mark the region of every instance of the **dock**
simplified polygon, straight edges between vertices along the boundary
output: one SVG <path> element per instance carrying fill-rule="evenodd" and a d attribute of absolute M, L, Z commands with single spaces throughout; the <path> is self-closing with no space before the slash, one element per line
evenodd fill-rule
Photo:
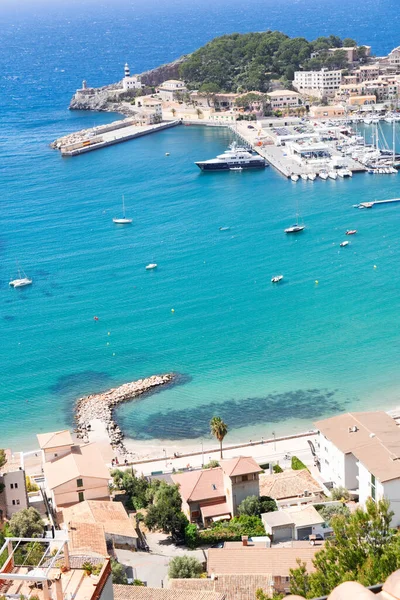
<path fill-rule="evenodd" d="M 356 208 L 365 209 L 371 208 L 376 205 L 381 205 L 385 204 L 398 203 L 400 202 L 400 198 L 391 198 L 393 199 L 379 200 L 367 202 L 362 202 L 353 206 Z"/>
<path fill-rule="evenodd" d="M 95 127 L 60 139 L 53 143 L 53 147 L 59 148 L 63 157 L 71 157 L 127 141 L 177 126 L 181 124 L 181 120 L 176 120 L 146 125 L 139 125 L 131 119 L 126 119 L 122 121 L 116 121 L 107 125 Z"/>

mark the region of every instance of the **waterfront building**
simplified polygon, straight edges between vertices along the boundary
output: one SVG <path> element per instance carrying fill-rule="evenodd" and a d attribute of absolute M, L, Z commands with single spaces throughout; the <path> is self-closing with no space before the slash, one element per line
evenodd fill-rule
<path fill-rule="evenodd" d="M 287 151 L 290 157 L 301 165 L 308 164 L 315 164 L 316 166 L 323 161 L 325 162 L 331 158 L 331 150 L 329 146 L 323 142 L 302 140 L 303 141 L 291 141 L 286 143 Z"/>
<path fill-rule="evenodd" d="M 158 87 L 158 91 L 159 95 L 163 101 L 173 101 L 179 98 L 179 96 L 187 92 L 187 89 L 184 82 L 179 80 L 167 80 Z"/>
<path fill-rule="evenodd" d="M 301 504 L 316 503 L 324 497 L 322 486 L 315 480 L 307 469 L 297 470 L 287 469 L 281 473 L 261 474 L 259 483 L 260 487 L 260 496 L 267 496 L 273 498 L 279 507 Z"/>
<path fill-rule="evenodd" d="M 136 99 L 136 106 L 142 109 L 139 115 L 140 118 L 149 124 L 150 124 L 162 121 L 163 112 L 162 114 L 163 107 L 162 102 L 159 97 L 152 95 L 149 96 L 141 96 Z"/>
<path fill-rule="evenodd" d="M 376 96 L 374 95 L 364 95 L 360 96 L 353 96 L 349 98 L 347 102 L 349 106 L 357 106 L 361 107 L 362 106 L 375 105 L 376 103 Z"/>
<path fill-rule="evenodd" d="M 10 519 L 15 512 L 28 508 L 28 497 L 26 485 L 26 477 L 25 472 L 22 468 L 18 470 L 12 470 L 3 472 L 0 476 L 0 487 L 4 487 L 0 495 L 0 525 L 4 518 Z"/>
<path fill-rule="evenodd" d="M 275 90 L 277 91 L 272 91 L 267 94 L 270 101 L 270 105 L 273 110 L 279 109 L 292 108 L 298 108 L 302 104 L 301 99 L 301 95 L 297 92 L 289 90 Z"/>
<path fill-rule="evenodd" d="M 98 443 L 82 445 L 74 445 L 70 447 L 70 451 L 62 456 L 43 463 L 43 471 L 45 479 L 44 492 L 50 505 L 54 510 L 86 500 L 109 500 L 109 490 L 108 485 L 110 478 L 109 469 L 105 466 Z"/>
<path fill-rule="evenodd" d="M 124 69 L 124 77 L 122 81 L 123 89 L 125 91 L 141 89 L 145 86 L 141 82 L 139 75 L 131 75 L 128 63 L 126 63 Z"/>
<path fill-rule="evenodd" d="M 336 70 L 330 71 L 327 69 L 322 69 L 319 71 L 296 71 L 294 75 L 293 87 L 302 94 L 320 97 L 332 97 L 335 95 L 335 91 L 339 88 L 342 78 L 342 70 Z"/>
<path fill-rule="evenodd" d="M 182 510 L 191 522 L 201 522 L 205 527 L 216 521 L 229 519 L 237 514 L 237 507 L 246 497 L 254 495 L 259 497 L 259 475 L 262 470 L 252 457 L 239 457 L 234 459 L 220 460 L 220 467 L 172 475 L 173 482 L 180 485 L 180 492 L 182 499 Z"/>
<path fill-rule="evenodd" d="M 306 536 L 319 534 L 323 537 L 326 529 L 324 520 L 313 506 L 309 505 L 307 506 L 293 506 L 273 512 L 263 513 L 261 517 L 266 533 L 271 536 L 272 543 L 284 542 L 293 540 L 302 541 Z"/>
<path fill-rule="evenodd" d="M 348 413 L 316 422 L 315 425 L 319 431 L 318 450 L 321 475 L 324 482 L 329 482 L 335 487 L 343 486 L 353 492 L 359 499 L 360 504 L 364 506 L 368 496 L 375 500 L 386 498 L 391 502 L 391 509 L 394 513 L 392 524 L 396 527 L 400 525 L 400 430 L 394 419 L 383 411 L 370 412 Z"/>
<path fill-rule="evenodd" d="M 42 463 L 50 462 L 65 455 L 70 453 L 71 449 L 74 444 L 71 434 L 69 430 L 60 430 L 62 431 L 52 432 L 41 434 L 37 434 L 37 437 L 42 454 Z"/>

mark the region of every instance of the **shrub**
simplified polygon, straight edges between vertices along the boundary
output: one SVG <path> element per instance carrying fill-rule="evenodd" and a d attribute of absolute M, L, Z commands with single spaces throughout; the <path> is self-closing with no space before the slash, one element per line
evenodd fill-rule
<path fill-rule="evenodd" d="M 138 579 L 134 579 L 133 581 L 133 585 L 136 586 L 145 586 L 145 584 L 142 580 Z"/>
<path fill-rule="evenodd" d="M 84 570 L 87 575 L 91 575 L 93 573 L 94 569 L 94 565 L 89 561 L 85 561 L 82 565 L 82 569 Z"/>
<path fill-rule="evenodd" d="M 335 501 L 339 501 L 344 502 L 350 500 L 350 494 L 348 490 L 344 487 L 343 486 L 339 486 L 337 487 L 332 489 L 331 492 L 331 499 Z"/>
<path fill-rule="evenodd" d="M 247 535 L 248 537 L 265 536 L 266 534 L 264 526 L 260 518 L 256 516 L 241 515 L 228 522 L 220 522 L 213 525 L 211 529 L 200 531 L 198 532 L 199 542 L 203 544 L 211 544 L 228 541 L 240 541 L 243 535 Z"/>
<path fill-rule="evenodd" d="M 294 470 L 300 470 L 307 469 L 306 465 L 297 457 L 296 456 L 292 456 L 291 463 L 291 468 Z"/>
<path fill-rule="evenodd" d="M 282 473 L 283 471 L 283 469 L 279 466 L 281 465 L 277 464 L 273 466 L 273 469 L 274 473 Z"/>
<path fill-rule="evenodd" d="M 219 462 L 216 460 L 212 460 L 207 464 L 203 465 L 203 469 L 215 468 L 220 466 Z"/>
<path fill-rule="evenodd" d="M 349 508 L 345 505 L 341 504 L 342 505 L 320 505 L 316 508 L 318 512 L 328 525 L 331 525 L 331 522 L 334 517 L 341 515 L 347 518 L 350 516 L 350 512 Z"/>
<path fill-rule="evenodd" d="M 196 548 L 198 544 L 198 533 L 197 528 L 195 524 L 188 524 L 185 529 L 184 536 L 185 538 L 185 542 L 188 547 L 192 549 Z"/>
<path fill-rule="evenodd" d="M 29 476 L 26 476 L 26 488 L 28 493 L 30 492 L 34 492 L 39 490 L 39 486 L 34 482 L 32 482 Z"/>
<path fill-rule="evenodd" d="M 261 496 L 259 500 L 260 502 L 261 513 L 272 512 L 278 510 L 278 508 L 276 502 L 273 498 L 266 496 Z"/>
<path fill-rule="evenodd" d="M 126 574 L 124 566 L 117 561 L 111 558 L 112 581 L 113 584 L 122 584 L 126 585 L 128 583 Z"/>
<path fill-rule="evenodd" d="M 194 557 L 189 556 L 185 555 L 186 556 L 177 556 L 172 559 L 169 564 L 169 569 L 168 574 L 171 579 L 177 578 L 181 579 L 192 578 L 197 578 L 202 574 L 203 570 L 202 564 Z"/>
<path fill-rule="evenodd" d="M 249 496 L 242 501 L 237 508 L 239 515 L 260 516 L 261 512 L 259 498 L 254 495 L 253 496 Z"/>

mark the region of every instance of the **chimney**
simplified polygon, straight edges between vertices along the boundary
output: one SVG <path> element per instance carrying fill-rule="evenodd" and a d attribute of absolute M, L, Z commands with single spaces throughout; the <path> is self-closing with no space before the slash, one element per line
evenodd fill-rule
<path fill-rule="evenodd" d="M 244 536 L 242 536 L 242 545 L 244 546 L 248 546 L 248 536 L 246 535 Z"/>

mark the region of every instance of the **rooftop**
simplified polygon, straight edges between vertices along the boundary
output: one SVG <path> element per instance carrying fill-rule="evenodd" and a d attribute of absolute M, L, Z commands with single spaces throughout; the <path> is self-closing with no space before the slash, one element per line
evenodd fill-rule
<path fill-rule="evenodd" d="M 181 590 L 185 592 L 185 599 L 195 600 L 194 591 L 202 591 L 216 592 L 220 594 L 227 600 L 254 600 L 256 596 L 256 591 L 261 588 L 263 591 L 269 593 L 272 597 L 272 578 L 270 574 L 265 573 L 260 575 L 254 574 L 240 575 L 242 574 L 226 575 L 220 575 L 215 579 L 172 579 L 169 584 L 171 589 L 175 591 Z"/>
<path fill-rule="evenodd" d="M 315 425 L 323 435 L 335 445 L 344 454 L 352 453 L 368 470 L 372 474 L 382 482 L 400 478 L 400 431 L 393 418 L 383 411 L 347 413 L 316 422 Z"/>
<path fill-rule="evenodd" d="M 242 456 L 231 459 L 220 460 L 220 464 L 225 474 L 231 477 L 262 472 L 262 470 L 257 462 L 251 457 L 243 457 Z"/>
<path fill-rule="evenodd" d="M 285 509 L 286 514 L 292 519 L 296 527 L 305 527 L 313 525 L 321 524 L 322 525 L 325 521 L 318 512 L 313 505 L 308 505 L 306 506 L 292 506 Z"/>
<path fill-rule="evenodd" d="M 71 554 L 79 554 L 87 552 L 99 554 L 99 556 L 108 557 L 104 528 L 101 524 L 95 523 L 90 523 L 75 521 L 70 521 L 68 525 L 68 530 L 69 546 Z"/>
<path fill-rule="evenodd" d="M 137 537 L 133 523 L 129 517 L 122 503 L 118 502 L 97 500 L 86 500 L 62 510 L 63 520 L 67 527 L 70 522 L 88 523 L 101 525 L 106 533 L 121 535 L 129 537 Z"/>
<path fill-rule="evenodd" d="M 301 559 L 305 563 L 309 572 L 314 570 L 312 560 L 315 554 L 320 548 L 310 546 L 306 548 L 264 548 L 248 546 L 243 546 L 239 548 L 210 548 L 208 551 L 208 575 L 214 574 L 219 575 L 239 574 L 244 575 L 261 575 L 270 574 L 273 576 L 290 576 L 290 569 L 297 567 L 297 559 Z"/>
<path fill-rule="evenodd" d="M 46 482 L 49 488 L 53 489 L 74 479 L 85 477 L 110 480 L 110 476 L 109 471 L 105 465 L 101 456 L 100 449 L 96 443 L 92 443 L 81 446 L 73 446 L 71 453 L 59 458 L 52 462 L 45 463 L 43 466 Z"/>
<path fill-rule="evenodd" d="M 37 434 L 37 438 L 39 443 L 40 448 L 44 450 L 58 447 L 67 446 L 72 446 L 74 442 L 73 442 L 71 434 L 69 430 L 61 430 L 61 431 L 45 433 L 43 434 Z"/>
<path fill-rule="evenodd" d="M 223 475 L 221 467 L 195 471 L 172 475 L 172 480 L 180 485 L 180 495 L 187 501 L 198 501 L 216 498 L 221 498 L 225 497 L 223 482 Z"/>
<path fill-rule="evenodd" d="M 185 590 L 177 589 L 149 588 L 148 587 L 124 585 L 113 585 L 114 600 L 188 600 L 188 596 L 192 600 L 224 600 L 225 598 L 224 594 L 209 590 L 195 589 L 190 588 Z M 193 580 L 188 580 L 189 585 Z"/>
<path fill-rule="evenodd" d="M 286 511 L 282 510 L 272 512 L 264 513 L 263 512 L 262 519 L 264 523 L 271 527 L 276 527 L 294 525 L 294 521 Z"/>
<path fill-rule="evenodd" d="M 303 495 L 305 490 L 306 491 L 316 494 L 323 492 L 321 486 L 314 480 L 309 471 L 305 469 L 301 470 L 292 470 L 290 469 L 283 472 L 269 475 L 260 475 L 260 495 L 272 497 L 276 500 L 281 500 L 289 498 L 298 497 Z"/>
<path fill-rule="evenodd" d="M 272 91 L 267 93 L 268 96 L 273 97 L 278 97 L 283 95 L 288 96 L 299 97 L 300 95 L 299 93 L 291 90 L 287 90 L 286 89 L 282 90 L 278 90 Z"/>

